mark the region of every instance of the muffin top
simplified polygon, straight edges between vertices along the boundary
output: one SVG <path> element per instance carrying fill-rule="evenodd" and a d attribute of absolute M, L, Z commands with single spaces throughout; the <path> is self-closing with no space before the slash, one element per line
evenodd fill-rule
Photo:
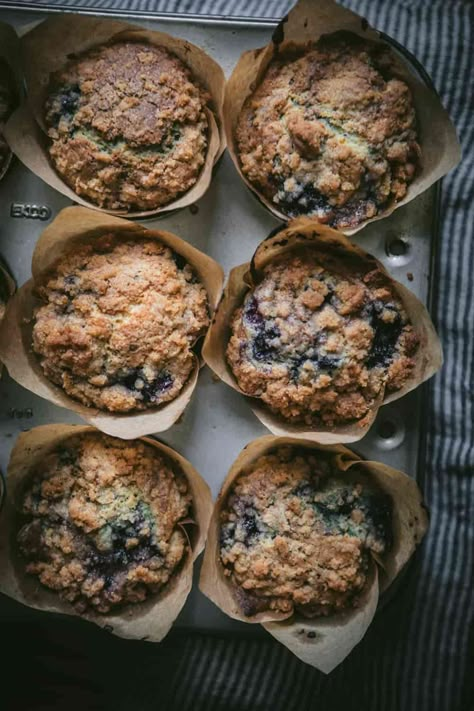
<path fill-rule="evenodd" d="M 237 477 L 221 512 L 220 525 L 220 557 L 225 573 L 235 586 L 235 595 L 244 614 L 250 616 L 263 611 L 298 612 L 308 617 L 330 614 L 354 605 L 367 580 L 372 552 L 382 555 L 392 546 L 392 502 L 390 497 L 375 487 L 360 467 L 353 466 L 348 473 L 339 471 L 332 455 L 300 448 L 282 447 L 260 457 Z"/>
<path fill-rule="evenodd" d="M 311 47 L 294 47 L 273 59 L 256 91 L 245 102 L 237 122 L 236 137 L 242 171 L 251 183 L 279 210 L 289 216 L 310 215 L 322 222 L 338 228 L 351 228 L 376 215 L 404 196 L 418 166 L 420 151 L 417 141 L 415 113 L 409 87 L 392 73 L 390 51 L 384 46 L 368 42 L 348 33 L 337 33 L 323 38 Z"/>
<path fill-rule="evenodd" d="M 155 407 L 173 399 L 178 395 L 187 381 L 195 363 L 195 356 L 192 349 L 197 338 L 203 334 L 209 323 L 207 293 L 184 258 L 156 240 L 119 237 L 107 234 L 67 254 L 35 290 L 43 303 L 35 310 L 33 332 L 33 348 L 38 356 L 45 376 L 63 389 L 69 396 L 83 404 L 112 412 L 123 413 Z"/>
<path fill-rule="evenodd" d="M 299 249 L 275 259 L 265 266 L 260 282 L 247 293 L 242 306 L 236 310 L 231 322 L 231 335 L 226 352 L 228 362 L 240 388 L 248 395 L 259 398 L 286 421 L 314 426 L 323 425 L 331 427 L 356 422 L 365 425 L 365 418 L 385 392 L 399 390 L 414 371 L 418 338 L 389 277 L 371 263 L 347 254 L 321 250 L 315 247 Z"/>
<path fill-rule="evenodd" d="M 72 603 L 79 612 L 90 610 L 105 614 L 125 604 L 140 602 L 161 589 L 170 579 L 189 547 L 185 533 L 179 524 L 190 513 L 191 499 L 185 477 L 169 460 L 154 447 L 139 440 L 128 442 L 97 433 L 89 433 L 70 438 L 50 452 L 35 469 L 23 493 L 21 513 L 22 522 L 17 535 L 18 546 L 25 560 L 27 573 L 37 576 L 42 584 L 59 593 L 60 597 Z"/>
<path fill-rule="evenodd" d="M 129 210 L 152 210 L 166 205 L 191 188 L 196 182 L 206 156 L 208 124 L 205 109 L 207 97 L 194 81 L 190 72 L 178 58 L 164 49 L 142 42 L 119 42 L 94 49 L 69 62 L 65 68 L 52 76 L 45 108 L 45 120 L 51 143 L 49 150 L 53 165 L 64 181 L 79 195 L 104 208 Z"/>

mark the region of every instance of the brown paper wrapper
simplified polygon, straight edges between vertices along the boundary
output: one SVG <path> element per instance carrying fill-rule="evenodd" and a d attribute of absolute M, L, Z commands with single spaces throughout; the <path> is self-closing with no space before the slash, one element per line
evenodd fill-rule
<path fill-rule="evenodd" d="M 5 134 L 14 152 L 25 165 L 48 184 L 78 204 L 103 212 L 130 217 L 149 217 L 182 208 L 195 202 L 204 195 L 211 182 L 213 167 L 225 149 L 225 139 L 222 117 L 225 78 L 221 67 L 201 49 L 185 40 L 164 33 L 146 30 L 132 24 L 115 20 L 79 15 L 67 14 L 49 18 L 24 36 L 21 41 L 21 47 L 28 94 L 28 103 L 23 104 L 10 119 L 6 127 Z M 80 54 L 94 47 L 116 40 L 127 40 L 142 41 L 167 49 L 175 55 L 189 68 L 196 79 L 210 94 L 211 100 L 206 113 L 209 122 L 208 145 L 205 163 L 195 185 L 174 201 L 162 207 L 146 211 L 106 210 L 79 196 L 57 174 L 49 158 L 48 150 L 49 140 L 43 118 L 43 110 L 48 88 L 50 75 L 64 66 L 72 55 Z"/>
<path fill-rule="evenodd" d="M 0 324 L 3 319 L 6 309 L 6 305 L 11 296 L 15 293 L 16 285 L 14 280 L 8 271 L 0 261 Z"/>
<path fill-rule="evenodd" d="M 428 525 L 428 517 L 421 493 L 415 481 L 405 474 L 381 463 L 364 461 L 357 455 L 341 445 L 322 446 L 308 440 L 268 435 L 251 442 L 244 448 L 232 466 L 223 484 L 215 504 L 208 531 L 206 547 L 199 585 L 202 592 L 230 617 L 247 623 L 260 623 L 279 641 L 305 662 L 326 673 L 332 671 L 350 652 L 363 637 L 375 614 L 380 594 L 387 590 L 405 566 L 425 535 Z M 391 496 L 393 503 L 393 528 L 394 542 L 392 550 L 383 557 L 380 569 L 375 563 L 368 583 L 359 600 L 358 607 L 346 612 L 323 618 L 307 619 L 296 613 L 287 615 L 273 611 L 261 612 L 250 617 L 243 614 L 235 595 L 236 588 L 225 574 L 219 555 L 220 513 L 231 487 L 239 474 L 261 456 L 276 448 L 285 445 L 303 447 L 313 450 L 334 452 L 341 471 L 348 471 L 355 464 L 362 465 L 379 487 Z"/>
<path fill-rule="evenodd" d="M 250 263 L 243 264 L 231 270 L 223 296 L 204 343 L 202 354 L 207 365 L 227 384 L 245 396 L 226 361 L 226 350 L 230 334 L 230 322 L 235 311 L 241 304 L 248 290 L 257 283 L 262 269 L 272 259 L 299 246 L 323 245 L 326 249 L 337 250 L 338 256 L 350 258 L 354 256 L 365 261 L 369 270 L 377 268 L 390 277 L 384 266 L 371 255 L 352 243 L 342 233 L 303 216 L 294 220 L 275 234 L 273 233 L 259 245 Z M 336 427 L 321 426 L 310 428 L 304 424 L 289 423 L 269 409 L 263 402 L 256 398 L 248 398 L 252 409 L 260 421 L 275 435 L 300 437 L 313 440 L 322 444 L 357 442 L 365 435 L 373 423 L 380 406 L 400 398 L 429 378 L 441 367 L 442 361 L 441 345 L 427 310 L 414 294 L 391 278 L 394 286 L 420 339 L 420 344 L 417 355 L 417 363 L 412 375 L 401 389 L 385 396 L 381 396 L 367 416 L 358 422 Z"/>
<path fill-rule="evenodd" d="M 220 297 L 223 280 L 223 270 L 214 260 L 173 234 L 162 230 L 151 230 L 121 218 L 107 215 L 81 207 L 70 207 L 62 210 L 55 219 L 42 233 L 37 243 L 32 260 L 32 279 L 22 286 L 8 304 L 4 320 L 0 327 L 0 358 L 4 363 L 11 377 L 26 388 L 55 404 L 75 412 L 88 422 L 109 435 L 130 439 L 168 429 L 181 415 L 190 399 L 196 384 L 200 367 L 199 358 L 195 356 L 195 365 L 185 386 L 176 398 L 158 408 L 135 413 L 117 415 L 86 406 L 71 398 L 60 388 L 49 381 L 44 375 L 38 360 L 31 347 L 34 309 L 40 302 L 34 295 L 34 288 L 60 258 L 77 245 L 90 242 L 109 231 L 129 237 L 154 239 L 165 244 L 181 255 L 192 265 L 207 291 L 210 311 L 212 315 Z"/>
<path fill-rule="evenodd" d="M 417 116 L 419 140 L 422 154 L 420 170 L 408 188 L 406 196 L 398 202 L 394 202 L 378 215 L 361 223 L 355 228 L 342 230 L 347 234 L 354 234 L 368 224 L 388 216 L 396 209 L 408 203 L 446 174 L 460 162 L 461 152 L 455 129 L 436 92 L 425 85 L 415 74 L 413 68 L 402 55 L 396 54 L 392 46 L 360 16 L 330 0 L 300 0 L 274 31 L 272 41 L 266 47 L 248 51 L 242 54 L 227 83 L 224 106 L 224 120 L 229 153 L 242 179 L 265 207 L 279 219 L 286 221 L 288 217 L 254 187 L 241 171 L 235 135 L 238 117 L 245 101 L 262 79 L 268 66 L 276 52 L 283 52 L 289 44 L 316 43 L 321 36 L 341 31 L 347 31 L 366 39 L 389 47 L 392 53 L 394 73 L 408 85 L 411 91 Z"/>
<path fill-rule="evenodd" d="M 10 298 L 15 293 L 16 287 L 15 281 L 13 279 L 10 274 L 0 261 L 0 324 L 2 323 L 6 310 L 6 306 Z M 3 371 L 3 364 L 0 359 L 0 379 Z M 2 483 L 0 481 L 0 507 L 2 498 L 1 493 L 1 487 Z"/>
<path fill-rule="evenodd" d="M 2 572 L 0 579 L 0 591 L 5 594 L 30 607 L 46 611 L 82 617 L 121 637 L 158 642 L 164 638 L 184 605 L 192 585 L 193 563 L 203 549 L 209 520 L 212 510 L 212 499 L 209 487 L 191 464 L 174 450 L 153 439 L 143 438 L 145 442 L 157 448 L 182 470 L 189 484 L 193 500 L 194 525 L 191 535 L 191 550 L 180 568 L 161 592 L 142 603 L 127 606 L 119 613 L 102 615 L 92 612 L 80 614 L 68 603 L 60 599 L 57 594 L 40 584 L 36 578 L 25 573 L 24 566 L 16 545 L 17 521 L 23 487 L 28 478 L 34 471 L 35 464 L 62 441 L 82 433 L 93 431 L 92 427 L 72 425 L 44 425 L 20 434 L 11 455 L 7 478 L 7 496 L 0 517 L 0 565 Z"/>
<path fill-rule="evenodd" d="M 0 21 L 0 85 L 6 80 L 11 84 L 15 94 L 10 113 L 17 107 L 22 89 L 22 77 L 20 69 L 19 42 L 16 31 L 9 25 Z M 11 163 L 13 154 L 10 150 L 7 154 L 5 159 L 0 162 L 0 180 L 5 176 Z M 4 132 L 6 118 L 0 117 L 0 143 Z M 4 76 L 2 69 L 4 62 L 7 66 L 7 76 Z"/>

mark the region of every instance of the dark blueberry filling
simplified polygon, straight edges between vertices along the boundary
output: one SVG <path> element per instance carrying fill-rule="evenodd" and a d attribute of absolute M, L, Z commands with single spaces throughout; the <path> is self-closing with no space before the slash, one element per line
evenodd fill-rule
<path fill-rule="evenodd" d="M 319 353 L 314 346 L 312 355 L 304 355 L 294 359 L 291 368 L 291 376 L 294 381 L 298 380 L 300 375 L 300 371 L 305 362 L 310 361 L 317 367 L 318 371 L 323 371 L 331 373 L 341 365 L 341 359 L 334 356 L 331 356 Z"/>
<path fill-rule="evenodd" d="M 173 261 L 174 261 L 178 270 L 183 270 L 187 265 L 188 264 L 185 258 L 181 255 L 173 251 L 172 254 Z"/>
<path fill-rule="evenodd" d="M 51 121 L 54 126 L 57 127 L 62 117 L 68 120 L 72 119 L 78 108 L 81 95 L 80 87 L 76 85 L 75 85 L 61 87 L 50 103 L 50 106 L 58 105 L 58 109 L 52 114 Z"/>
<path fill-rule="evenodd" d="M 291 492 L 313 507 L 317 519 L 323 523 L 325 535 L 331 535 L 348 534 L 363 539 L 369 535 L 383 542 L 387 548 L 391 547 L 393 541 L 392 528 L 392 502 L 390 496 L 384 493 L 365 490 L 359 495 L 354 495 L 353 485 L 340 483 L 329 480 L 320 487 L 304 480 Z M 354 510 L 362 511 L 364 520 L 358 522 L 350 517 Z"/>
<path fill-rule="evenodd" d="M 221 528 L 220 537 L 221 547 L 230 547 L 234 544 L 236 540 L 243 542 L 246 546 L 250 546 L 255 539 L 264 532 L 267 532 L 267 528 L 260 518 L 254 507 L 244 498 L 239 498 L 234 499 L 233 507 L 237 516 L 236 520 L 226 522 Z"/>
<path fill-rule="evenodd" d="M 122 385 L 131 391 L 141 395 L 142 401 L 146 403 L 152 402 L 156 402 L 160 396 L 172 387 L 174 381 L 172 376 L 168 371 L 164 370 L 159 373 L 157 377 L 150 381 L 146 377 L 142 368 L 131 368 L 121 373 L 114 380 L 112 384 Z"/>
<path fill-rule="evenodd" d="M 292 491 L 293 495 L 297 496 L 301 498 L 311 498 L 314 494 L 314 489 L 313 485 L 309 482 L 303 479 Z"/>
<path fill-rule="evenodd" d="M 280 333 L 276 327 L 269 327 L 258 333 L 253 341 L 252 350 L 254 359 L 258 361 L 267 361 L 275 359 L 278 354 L 277 349 L 268 341 L 279 337 Z"/>
<path fill-rule="evenodd" d="M 358 191 L 346 204 L 339 207 L 332 206 L 326 197 L 321 193 L 310 183 L 304 185 L 296 197 L 290 197 L 284 188 L 284 183 L 281 179 L 272 181 L 279 193 L 284 195 L 283 199 L 280 198 L 277 204 L 282 211 L 290 217 L 319 213 L 323 213 L 325 219 L 330 226 L 335 227 L 342 225 L 353 226 L 366 218 L 368 207 L 374 205 L 380 209 L 384 209 L 384 204 L 378 201 L 375 192 L 375 187 L 369 176 L 364 176 Z"/>
<path fill-rule="evenodd" d="M 60 524 L 67 529 L 72 530 L 77 542 L 76 552 L 83 558 L 87 566 L 88 572 L 105 579 L 106 588 L 112 586 L 116 575 L 124 571 L 132 564 L 144 563 L 152 558 L 162 557 L 160 549 L 152 540 L 152 533 L 153 523 L 148 505 L 140 501 L 135 510 L 128 514 L 126 519 L 117 519 L 109 523 L 104 527 L 110 529 L 108 539 L 109 547 L 105 550 L 100 550 L 94 541 L 84 535 L 83 531 L 57 515 L 48 514 L 47 518 L 34 520 L 22 527 L 18 535 L 18 542 L 25 557 L 36 559 L 41 555 L 43 560 L 49 558 L 48 550 L 43 541 L 43 531 L 48 528 Z M 131 548 L 127 548 L 127 543 L 131 539 L 138 539 L 139 543 Z M 145 526 L 149 529 L 145 535 L 142 532 Z"/>
<path fill-rule="evenodd" d="M 381 493 L 367 495 L 361 507 L 366 517 L 370 522 L 370 526 L 375 530 L 375 535 L 386 543 L 387 548 L 390 549 L 393 545 L 392 516 L 392 501 L 389 495 Z"/>
<path fill-rule="evenodd" d="M 151 558 L 161 557 L 161 552 L 158 546 L 152 542 L 152 527 L 149 508 L 143 502 L 139 502 L 131 516 L 127 514 L 127 519 L 117 519 L 107 525 L 111 528 L 111 536 L 112 546 L 111 550 L 100 550 L 95 546 L 91 545 L 88 558 L 90 570 L 99 576 L 105 578 L 106 587 L 112 585 L 116 575 L 132 564 L 147 562 Z M 127 548 L 127 542 L 133 538 L 138 539 L 140 543 L 132 548 Z M 143 527 L 148 525 L 150 529 L 146 535 L 142 534 Z"/>
<path fill-rule="evenodd" d="M 280 199 L 277 206 L 286 214 L 291 217 L 296 217 L 301 215 L 310 214 L 322 211 L 329 216 L 333 214 L 334 209 L 329 203 L 327 199 L 311 184 L 306 184 L 303 188 L 301 193 L 295 198 L 288 198 Z M 281 192 L 285 192 L 282 183 L 280 187 Z"/>
<path fill-rule="evenodd" d="M 246 545 L 260 533 L 259 529 L 256 516 L 256 512 L 251 509 L 247 509 L 244 513 L 241 521 L 241 525 L 245 531 L 245 543 Z"/>
<path fill-rule="evenodd" d="M 380 301 L 375 301 L 368 305 L 364 310 L 374 331 L 374 336 L 371 350 L 365 362 L 368 368 L 380 367 L 387 366 L 392 361 L 396 345 L 403 329 L 403 325 L 401 317 L 395 307 Z M 394 311 L 396 315 L 392 322 L 385 322 L 381 320 L 380 315 L 385 307 Z"/>
<path fill-rule="evenodd" d="M 266 323 L 262 315 L 258 309 L 258 303 L 255 297 L 251 297 L 245 305 L 244 316 L 247 322 L 252 326 L 256 333 L 252 341 L 252 350 L 253 358 L 258 361 L 267 361 L 275 359 L 278 355 L 278 350 L 269 342 L 280 336 L 280 331 L 276 327 Z"/>
<path fill-rule="evenodd" d="M 280 356 L 278 349 L 270 342 L 281 335 L 279 329 L 269 324 L 266 325 L 263 317 L 258 310 L 258 303 L 254 296 L 247 303 L 245 307 L 244 314 L 246 321 L 251 324 L 256 333 L 252 341 L 252 355 L 255 360 L 262 362 L 267 362 L 273 360 L 278 360 Z M 289 363 L 292 379 L 298 379 L 300 368 L 308 360 L 314 363 L 319 370 L 323 370 L 331 372 L 340 366 L 341 362 L 339 358 L 318 352 L 318 345 L 316 342 L 308 353 L 291 359 Z M 333 294 L 330 291 L 327 296 L 330 300 Z"/>
<path fill-rule="evenodd" d="M 335 295 L 334 291 L 327 283 L 326 285 L 327 289 L 328 289 L 327 293 L 324 298 L 323 305 L 329 304 L 330 305 L 334 305 Z"/>
<path fill-rule="evenodd" d="M 60 463 L 64 465 L 72 465 L 72 466 L 76 463 L 78 454 L 77 450 L 73 448 L 69 449 L 65 447 L 61 447 L 56 450 L 57 455 Z"/>
<path fill-rule="evenodd" d="M 317 352 L 312 358 L 311 356 L 311 361 L 315 363 L 320 370 L 326 370 L 332 372 L 340 366 L 340 359 L 336 357 L 332 356 L 324 355 Z"/>
<path fill-rule="evenodd" d="M 247 301 L 244 314 L 246 319 L 252 326 L 259 327 L 263 327 L 264 323 L 264 320 L 258 309 L 258 303 L 254 296 Z"/>

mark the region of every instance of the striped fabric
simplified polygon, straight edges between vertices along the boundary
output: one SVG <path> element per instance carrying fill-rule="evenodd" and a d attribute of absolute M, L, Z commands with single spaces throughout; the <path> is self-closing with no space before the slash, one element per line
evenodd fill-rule
<path fill-rule="evenodd" d="M 364 16 L 376 27 L 388 33 L 413 52 L 429 72 L 454 122 L 463 145 L 463 163 L 444 180 L 441 215 L 442 223 L 438 268 L 439 286 L 434 316 L 444 345 L 446 364 L 432 387 L 432 426 L 429 436 L 425 494 L 431 510 L 431 529 L 416 564 L 411 568 L 398 595 L 377 616 L 366 637 L 343 664 L 327 677 L 308 667 L 266 635 L 257 640 L 218 638 L 174 632 L 160 645 L 149 645 L 134 668 L 130 663 L 131 648 L 110 679 L 99 673 L 107 644 L 103 639 L 97 648 L 78 651 L 73 663 L 78 670 L 85 663 L 96 682 L 90 682 L 93 700 L 85 708 L 144 709 L 177 709 L 181 711 L 260 710 L 284 711 L 309 709 L 359 711 L 458 711 L 474 707 L 473 662 L 474 634 L 473 628 L 474 420 L 474 176 L 472 171 L 474 147 L 473 2 L 457 0 L 346 0 L 342 3 Z M 97 1 L 45 3 L 35 3 L 107 8 L 120 7 L 137 11 L 195 12 L 273 17 L 283 15 L 292 3 L 282 0 L 203 0 L 126 0 L 122 2 Z M 56 686 L 57 708 L 70 707 L 70 698 Z M 108 692 L 106 706 L 100 700 L 99 687 Z M 54 708 L 46 702 L 33 708 Z"/>

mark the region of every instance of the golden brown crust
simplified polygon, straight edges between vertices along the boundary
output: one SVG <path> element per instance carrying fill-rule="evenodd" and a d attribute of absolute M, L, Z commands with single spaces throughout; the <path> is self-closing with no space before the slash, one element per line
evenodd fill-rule
<path fill-rule="evenodd" d="M 287 612 L 298 611 L 307 616 L 326 615 L 356 604 L 358 594 L 366 584 L 370 561 L 369 550 L 382 555 L 391 546 L 391 499 L 371 484 L 367 476 L 358 467 L 351 474 L 339 472 L 332 456 L 289 447 L 282 447 L 260 457 L 237 477 L 221 511 L 220 556 L 226 574 L 235 586 L 236 597 L 245 615 L 265 610 Z"/>
<path fill-rule="evenodd" d="M 44 304 L 36 310 L 33 331 L 33 346 L 47 378 L 64 389 L 69 396 L 87 405 L 114 412 L 127 412 L 155 407 L 175 398 L 187 381 L 195 362 L 192 348 L 209 324 L 207 294 L 187 261 L 156 240 L 115 238 L 113 234 L 108 234 L 64 257 L 37 291 Z"/>
<path fill-rule="evenodd" d="M 207 97 L 195 83 L 189 71 L 179 59 L 164 49 L 142 42 L 119 42 L 92 50 L 72 61 L 61 71 L 53 76 L 45 109 L 45 118 L 51 140 L 50 155 L 57 172 L 76 193 L 107 209 L 149 210 L 166 205 L 188 190 L 195 184 L 205 160 L 208 126 L 205 110 Z"/>
<path fill-rule="evenodd" d="M 140 602 L 161 589 L 175 572 L 188 548 L 186 536 L 179 524 L 189 514 L 191 500 L 186 480 L 181 472 L 174 470 L 172 463 L 153 447 L 140 441 L 127 442 L 96 433 L 71 438 L 48 455 L 33 474 L 24 491 L 22 511 L 24 522 L 18 532 L 18 543 L 26 562 L 26 572 L 38 576 L 41 583 L 72 603 L 81 612 L 91 608 L 100 613 L 106 613 L 124 604 Z"/>
<path fill-rule="evenodd" d="M 231 335 L 227 348 L 227 359 L 239 386 L 248 395 L 259 398 L 288 422 L 333 426 L 353 422 L 362 424 L 376 402 L 385 392 L 400 389 L 414 370 L 418 338 L 388 276 L 364 262 L 315 249 L 302 249 L 275 259 L 266 266 L 257 285 L 248 292 L 242 306 L 235 312 L 231 324 Z"/>
<path fill-rule="evenodd" d="M 350 228 L 376 215 L 392 203 L 403 198 L 416 171 L 420 151 L 417 141 L 415 113 L 409 89 L 405 83 L 394 76 L 388 49 L 346 33 L 339 33 L 324 38 L 310 48 L 296 48 L 272 60 L 261 83 L 245 103 L 239 117 L 236 132 L 239 157 L 244 175 L 279 210 L 289 216 L 312 215 L 322 222 L 341 228 Z"/>

